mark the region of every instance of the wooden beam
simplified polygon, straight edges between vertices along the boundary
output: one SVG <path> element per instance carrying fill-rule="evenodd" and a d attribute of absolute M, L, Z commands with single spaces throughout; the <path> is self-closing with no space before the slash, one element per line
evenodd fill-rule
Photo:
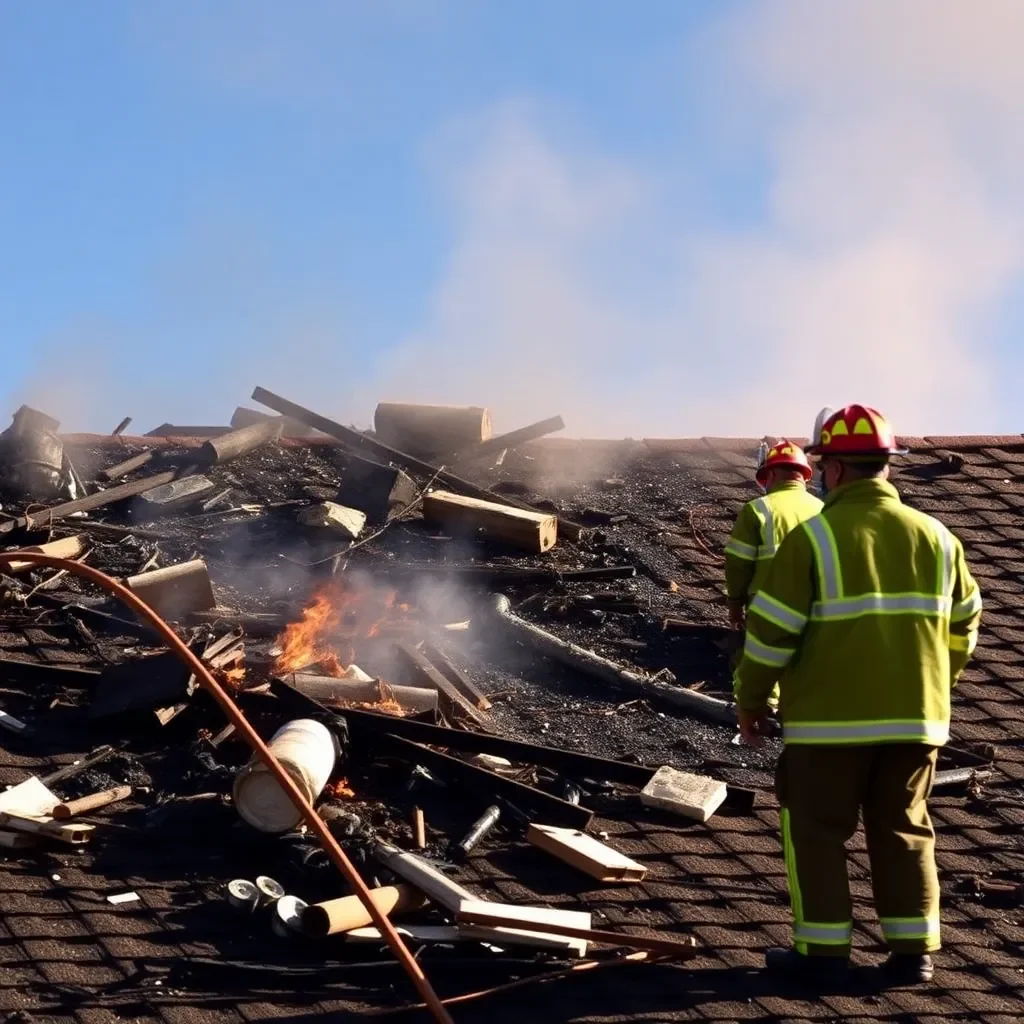
<path fill-rule="evenodd" d="M 472 461 L 502 452 L 507 449 L 513 449 L 531 441 L 564 429 L 565 425 L 561 416 L 555 416 L 518 429 L 451 452 L 443 457 L 441 461 L 453 465 Z"/>
<path fill-rule="evenodd" d="M 385 443 L 412 454 L 429 458 L 447 450 L 481 443 L 492 437 L 492 425 L 489 410 L 481 407 L 415 404 L 382 402 L 377 405 L 374 416 L 375 435 Z"/>
<path fill-rule="evenodd" d="M 426 494 L 423 501 L 423 512 L 426 520 L 452 531 L 471 531 L 482 530 L 491 538 L 508 544 L 530 553 L 544 553 L 556 544 L 558 520 L 553 514 L 514 508 L 496 502 L 445 491 L 436 491 Z"/>

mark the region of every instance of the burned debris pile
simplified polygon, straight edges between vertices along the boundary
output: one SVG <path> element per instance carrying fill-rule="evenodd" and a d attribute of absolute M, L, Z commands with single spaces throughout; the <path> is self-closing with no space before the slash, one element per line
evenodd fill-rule
<path fill-rule="evenodd" d="M 163 426 L 146 438 L 61 436 L 56 419 L 23 406 L 0 438 L 3 549 L 66 560 L 56 565 L 10 560 L 0 572 L 0 741 L 25 767 L 6 769 L 0 804 L 0 841 L 9 859 L 45 877 L 63 877 L 72 866 L 108 883 L 103 898 L 111 912 L 154 914 L 164 894 L 174 892 L 175 952 L 147 955 L 140 978 L 118 984 L 150 1006 L 175 998 L 181 1006 L 241 986 L 280 998 L 332 1000 L 352 1010 L 410 1002 L 415 991 L 379 965 L 387 937 L 306 824 L 301 810 L 210 694 L 206 673 L 226 692 L 320 819 L 442 995 L 467 996 L 466 969 L 479 973 L 476 995 L 591 968 L 691 958 L 695 944 L 686 934 L 609 926 L 587 894 L 641 882 L 650 870 L 640 851 L 610 835 L 618 824 L 660 814 L 672 826 L 753 812 L 771 751 L 737 751 L 729 699 L 729 661 L 735 641 L 717 604 L 699 622 L 678 617 L 671 571 L 637 539 L 671 529 L 630 507 L 626 465 L 584 473 L 585 494 L 531 476 L 529 442 L 563 427 L 558 417 L 495 437 L 487 410 L 381 404 L 373 433 L 359 432 L 258 387 L 252 397 L 272 413 L 240 408 L 224 430 Z M 200 665 L 167 650 L 150 624 L 76 574 L 76 563 L 114 578 L 173 627 Z M 43 1004 L 113 1005 L 115 996 L 56 987 L 38 996 Z M 946 783 L 970 788 L 987 763 L 979 757 Z M 693 525 L 700 505 L 672 512 L 671 522 Z"/>

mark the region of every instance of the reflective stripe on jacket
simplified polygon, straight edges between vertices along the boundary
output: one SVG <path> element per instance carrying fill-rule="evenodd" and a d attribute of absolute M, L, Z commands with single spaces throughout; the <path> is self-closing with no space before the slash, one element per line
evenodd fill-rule
<path fill-rule="evenodd" d="M 749 608 L 744 655 L 733 682 L 737 701 L 746 710 L 762 710 L 776 681 L 781 689 L 780 711 L 786 743 L 849 743 L 916 742 L 940 746 L 949 738 L 950 692 L 976 644 L 982 604 L 979 588 L 970 574 L 960 541 L 938 521 L 902 504 L 893 485 L 874 478 L 842 485 L 827 496 L 823 512 L 792 532 L 779 549 L 763 586 Z"/>
<path fill-rule="evenodd" d="M 787 481 L 773 488 L 766 494 L 749 502 L 741 509 L 725 549 L 727 594 L 730 602 L 748 604 L 759 590 L 767 576 L 769 566 L 784 538 L 801 523 L 819 513 L 823 506 L 818 498 L 807 492 L 805 485 L 798 481 Z"/>

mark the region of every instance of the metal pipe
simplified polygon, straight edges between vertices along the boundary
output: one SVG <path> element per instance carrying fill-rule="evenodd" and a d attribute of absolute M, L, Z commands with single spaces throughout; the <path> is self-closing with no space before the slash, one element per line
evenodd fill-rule
<path fill-rule="evenodd" d="M 452 857 L 457 861 L 465 860 L 468 855 L 479 843 L 497 824 L 501 815 L 501 808 L 497 805 L 491 805 L 473 825 L 467 834 L 457 843 L 452 846 Z"/>
<path fill-rule="evenodd" d="M 8 566 L 12 561 L 25 560 L 43 566 L 65 570 L 89 580 L 111 593 L 152 626 L 166 643 L 185 663 L 209 692 L 299 810 L 310 829 L 318 838 L 328 856 L 358 896 L 388 945 L 407 973 L 439 1024 L 454 1024 L 417 961 L 413 957 L 388 918 L 373 901 L 369 889 L 325 823 L 228 694 L 199 659 L 156 612 L 129 590 L 102 572 L 85 564 L 25 551 L 0 552 L 0 566 Z"/>
<path fill-rule="evenodd" d="M 508 635 L 522 641 L 543 654 L 573 669 L 617 688 L 637 692 L 646 697 L 658 698 L 686 712 L 716 724 L 732 725 L 736 722 L 733 705 L 723 700 L 650 678 L 628 670 L 606 658 L 570 642 L 561 639 L 512 613 L 510 600 L 503 595 L 495 595 L 493 609 L 495 621 L 500 624 Z"/>

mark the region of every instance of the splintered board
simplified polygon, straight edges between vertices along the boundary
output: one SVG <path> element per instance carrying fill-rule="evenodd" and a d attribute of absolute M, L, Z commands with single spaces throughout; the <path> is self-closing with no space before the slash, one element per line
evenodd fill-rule
<path fill-rule="evenodd" d="M 534 823 L 529 826 L 527 834 L 528 842 L 592 877 L 605 883 L 640 881 L 647 875 L 646 867 L 626 857 L 593 837 L 578 830 Z"/>
<path fill-rule="evenodd" d="M 518 508 L 444 491 L 436 491 L 425 495 L 423 502 L 423 512 L 427 521 L 455 530 L 482 530 L 492 538 L 532 553 L 540 553 L 548 550 L 556 544 L 558 521 L 555 515 Z"/>

